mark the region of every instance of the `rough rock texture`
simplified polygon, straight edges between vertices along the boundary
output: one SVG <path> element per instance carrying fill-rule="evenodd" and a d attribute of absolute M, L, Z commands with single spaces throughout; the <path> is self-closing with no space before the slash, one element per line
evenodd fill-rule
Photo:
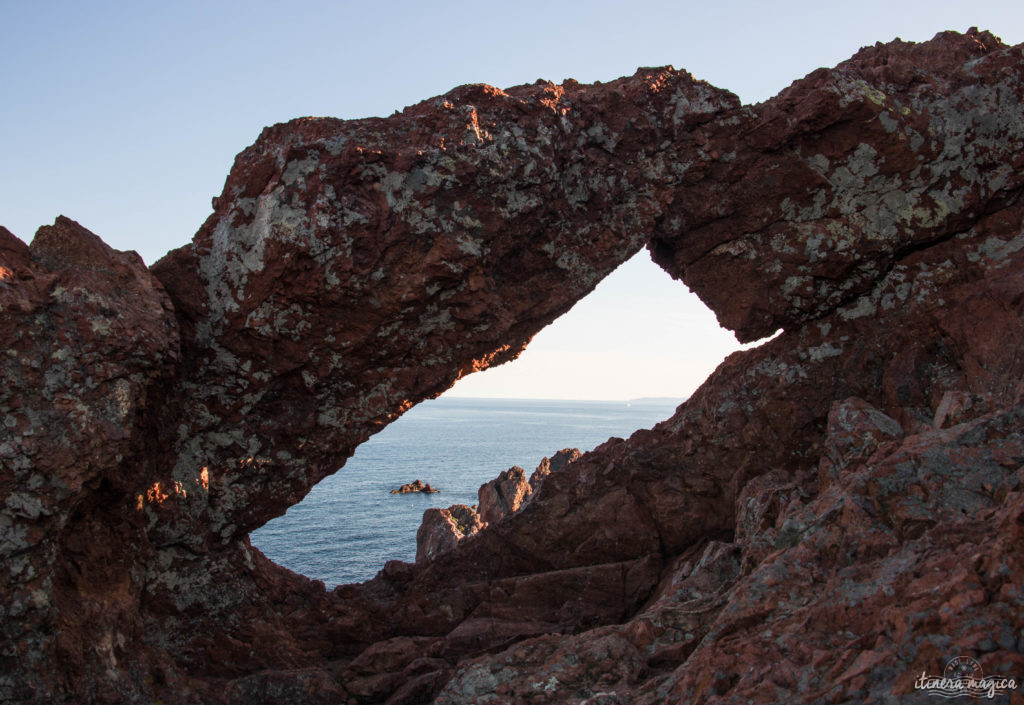
<path fill-rule="evenodd" d="M 79 224 L 61 216 L 53 226 L 40 228 L 30 248 L 0 229 L 0 328 L 2 335 L 0 402 L 0 576 L 0 700 L 93 700 L 116 697 L 100 674 L 108 671 L 120 679 L 133 670 L 161 667 L 160 654 L 119 666 L 119 660 L 130 648 L 145 653 L 137 628 L 142 599 L 140 584 L 147 565 L 137 559 L 136 549 L 148 545 L 145 523 L 134 505 L 137 485 L 147 486 L 145 501 L 160 504 L 174 488 L 157 482 L 155 415 L 180 360 L 178 326 L 170 298 L 135 253 L 115 252 Z M 180 491 L 202 491 L 193 484 Z"/>
<path fill-rule="evenodd" d="M 499 474 L 495 479 L 479 487 L 478 495 L 478 511 L 483 522 L 487 524 L 497 523 L 504 517 L 516 512 L 529 498 L 532 492 L 531 486 L 527 480 L 525 470 L 519 466 L 514 466 Z"/>
<path fill-rule="evenodd" d="M 225 542 L 241 538 L 303 497 L 315 483 L 341 466 L 357 445 L 420 400 L 440 394 L 462 375 L 515 357 L 537 331 L 566 310 L 645 243 L 674 179 L 651 178 L 667 168 L 661 146 L 691 122 L 737 105 L 736 97 L 679 72 L 652 68 L 602 86 L 536 84 L 502 91 L 483 85 L 461 87 L 385 120 L 304 119 L 266 129 L 255 144 L 238 156 L 213 213 L 190 245 L 170 254 L 152 268 L 174 298 L 182 325 L 182 346 L 188 361 L 174 418 L 173 481 L 188 482 L 204 466 L 212 473 L 210 497 L 176 497 L 173 505 L 192 519 L 167 525 L 168 541 L 192 545 L 195 535 L 215 535 Z"/>
<path fill-rule="evenodd" d="M 476 509 L 467 505 L 457 504 L 445 509 L 435 508 L 427 509 L 424 513 L 421 525 L 417 532 L 417 545 L 416 560 L 418 564 L 435 558 L 441 554 L 451 551 L 460 540 L 476 533 L 484 526 Z"/>
<path fill-rule="evenodd" d="M 480 487 L 478 492 L 479 504 L 472 507 L 464 505 L 453 505 L 446 509 L 431 508 L 425 511 L 421 525 L 417 532 L 417 544 L 416 563 L 423 563 L 451 551 L 459 541 L 519 510 L 531 497 L 545 477 L 551 473 L 563 470 L 570 462 L 582 456 L 578 449 L 564 449 L 557 452 L 550 458 L 544 457 L 527 482 L 523 468 L 514 466 Z"/>
<path fill-rule="evenodd" d="M 986 673 L 1024 677 L 1024 225 L 1024 55 L 975 31 L 870 47 L 834 69 L 817 71 L 764 104 L 742 107 L 732 96 L 670 69 L 646 70 L 606 85 L 466 86 L 381 121 L 300 120 L 269 129 L 239 157 L 196 240 L 147 271 L 135 255 L 113 252 L 77 224 L 61 218 L 27 246 L 0 230 L 0 328 L 3 332 L 0 426 L 0 699 L 29 702 L 302 703 L 414 703 L 898 702 L 915 700 L 914 679 L 960 654 L 977 658 Z M 645 243 L 665 269 L 691 286 L 743 340 L 785 330 L 761 347 L 731 355 L 671 419 L 627 439 L 613 439 L 545 477 L 518 511 L 414 565 L 390 562 L 372 582 L 330 590 L 273 564 L 249 545 L 247 533 L 293 504 L 375 430 L 466 373 L 515 356 L 534 334 Z"/>
<path fill-rule="evenodd" d="M 529 483 L 532 490 L 536 491 L 539 485 L 551 472 L 555 472 L 563 469 L 570 463 L 581 457 L 582 453 L 576 448 L 567 448 L 558 451 L 550 457 L 544 457 L 529 479 Z"/>
<path fill-rule="evenodd" d="M 688 137 L 705 159 L 690 167 L 659 223 L 651 244 L 656 260 L 687 283 L 745 343 L 818 317 L 867 293 L 903 256 L 966 231 L 985 213 L 997 211 L 1013 199 L 1024 179 L 1024 155 L 1019 148 L 1022 106 L 1020 88 L 1010 87 L 1020 71 L 1018 51 L 995 52 L 992 35 L 974 33 L 962 38 L 910 44 L 898 41 L 866 50 L 832 70 L 820 69 L 765 103 L 729 113 L 696 128 Z"/>

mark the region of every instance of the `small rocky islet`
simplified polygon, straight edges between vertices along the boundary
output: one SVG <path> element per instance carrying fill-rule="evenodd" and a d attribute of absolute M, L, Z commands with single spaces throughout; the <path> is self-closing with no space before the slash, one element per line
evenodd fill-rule
<path fill-rule="evenodd" d="M 407 494 L 414 493 L 433 494 L 441 491 L 433 487 L 428 483 L 423 483 L 419 478 L 412 482 L 404 484 L 397 488 L 390 491 L 390 494 Z"/>

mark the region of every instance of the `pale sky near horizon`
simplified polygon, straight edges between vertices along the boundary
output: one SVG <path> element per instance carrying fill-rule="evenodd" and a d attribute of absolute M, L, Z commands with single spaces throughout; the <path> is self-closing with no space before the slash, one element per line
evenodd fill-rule
<path fill-rule="evenodd" d="M 158 5 L 138 2 L 0 2 L 0 223 L 28 242 L 36 228 L 63 214 L 80 222 L 115 248 L 137 250 L 149 264 L 188 241 L 210 212 L 210 198 L 219 194 L 235 154 L 253 142 L 263 126 L 308 114 L 351 118 L 388 114 L 462 84 L 481 82 L 504 87 L 545 79 L 608 80 L 633 73 L 638 66 L 673 65 L 739 95 L 747 103 L 763 100 L 820 66 L 833 66 L 866 45 L 895 38 L 922 42 L 942 30 L 988 29 L 1011 45 L 1024 41 L 1024 2 L 828 2 L 520 2 L 513 4 L 457 2 L 227 2 L 186 0 Z M 452 395 L 625 400 L 645 396 L 687 396 L 729 352 L 739 347 L 702 304 L 641 254 L 611 275 L 594 293 L 536 337 L 519 361 L 461 380 Z"/>

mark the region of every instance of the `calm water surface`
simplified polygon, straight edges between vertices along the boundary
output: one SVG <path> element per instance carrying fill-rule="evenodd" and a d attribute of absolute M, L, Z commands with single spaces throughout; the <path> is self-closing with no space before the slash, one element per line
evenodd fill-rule
<path fill-rule="evenodd" d="M 569 446 L 588 451 L 613 436 L 626 437 L 639 428 L 648 428 L 672 415 L 679 400 L 646 400 L 631 402 L 612 402 L 441 398 L 421 403 L 361 446 L 341 470 L 320 482 L 303 501 L 252 534 L 252 542 L 275 562 L 312 578 L 322 580 L 329 586 L 371 579 L 387 560 L 415 561 L 415 536 L 426 508 L 476 503 L 478 487 L 513 465 L 522 466 L 529 475 L 543 458 Z M 442 491 L 437 494 L 390 495 L 390 490 L 419 478 Z"/>

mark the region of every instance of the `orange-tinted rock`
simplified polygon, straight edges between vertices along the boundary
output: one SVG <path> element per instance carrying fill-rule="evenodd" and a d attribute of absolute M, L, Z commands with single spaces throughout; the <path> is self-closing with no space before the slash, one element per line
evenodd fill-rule
<path fill-rule="evenodd" d="M 481 486 L 478 492 L 478 512 L 483 522 L 487 524 L 497 523 L 504 517 L 517 511 L 529 497 L 532 491 L 523 468 L 514 466 L 500 474 L 493 480 Z"/>
<path fill-rule="evenodd" d="M 416 562 L 421 563 L 435 558 L 439 555 L 451 551 L 459 541 L 478 532 L 483 526 L 477 510 L 462 504 L 443 509 L 432 508 L 425 511 L 421 525 L 417 532 L 417 543 Z"/>
<path fill-rule="evenodd" d="M 524 470 L 516 466 L 502 472 L 495 479 L 483 484 L 478 491 L 479 504 L 471 508 L 465 505 L 454 505 L 446 509 L 429 509 L 425 511 L 421 525 L 417 533 L 417 546 L 416 563 L 422 563 L 451 551 L 459 541 L 476 533 L 487 525 L 517 511 L 532 498 L 533 493 L 547 475 L 554 471 L 563 470 L 570 462 L 582 456 L 578 449 L 564 449 L 557 452 L 550 458 L 544 457 L 527 483 Z"/>
<path fill-rule="evenodd" d="M 835 69 L 817 71 L 764 104 L 740 108 L 734 97 L 667 68 L 596 86 L 463 87 L 382 121 L 300 120 L 270 128 L 238 158 L 213 214 L 192 242 L 147 271 L 135 255 L 112 251 L 80 226 L 63 218 L 27 246 L 0 230 L 0 366 L 0 574 L 3 586 L 0 695 L 21 702 L 307 703 L 396 702 L 883 702 L 913 695 L 914 679 L 958 655 L 974 655 L 986 673 L 1022 677 L 1024 422 L 1024 181 L 1024 57 L 984 32 L 870 47 Z M 730 356 L 670 420 L 567 460 L 532 489 L 519 472 L 500 521 L 424 552 L 416 565 L 390 561 L 373 581 L 332 590 L 278 567 L 249 545 L 247 532 L 289 508 L 378 428 L 470 372 L 515 356 L 529 339 L 646 242 L 661 264 L 696 290 L 744 340 L 785 328 L 771 343 Z"/>

